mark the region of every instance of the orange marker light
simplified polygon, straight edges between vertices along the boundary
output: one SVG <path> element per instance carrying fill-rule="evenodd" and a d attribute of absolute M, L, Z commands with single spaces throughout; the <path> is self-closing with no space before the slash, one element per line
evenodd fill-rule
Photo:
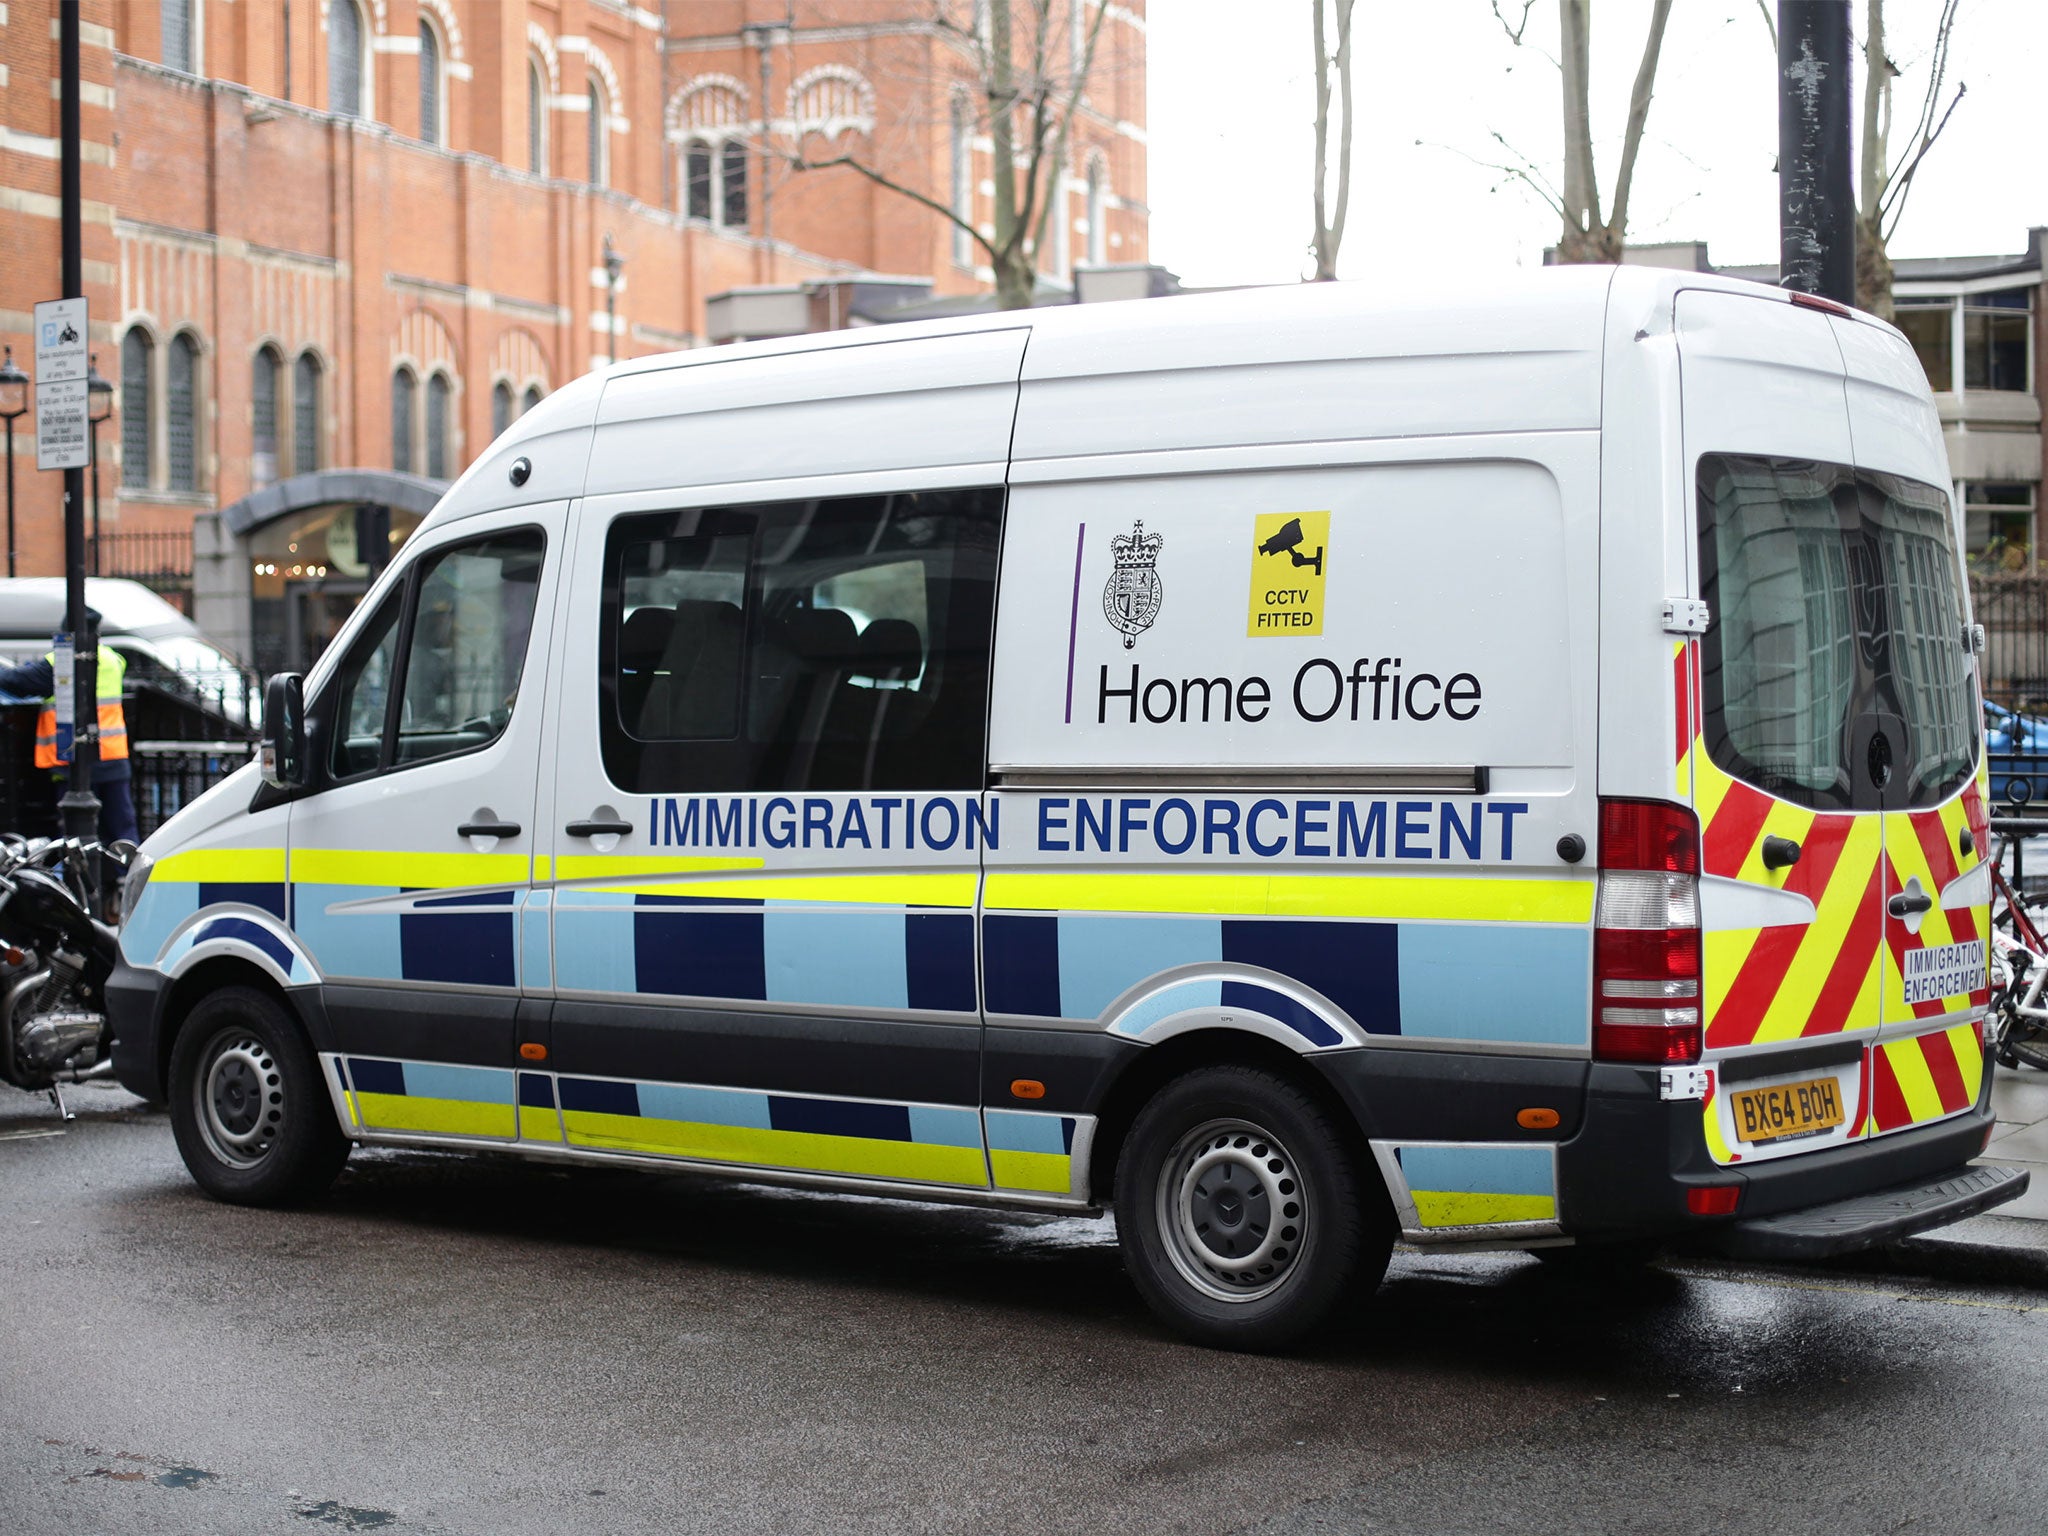
<path fill-rule="evenodd" d="M 1560 1122 L 1559 1112 L 1554 1109 L 1543 1107 L 1530 1107 L 1519 1110 L 1516 1117 L 1518 1125 L 1525 1129 L 1536 1130 L 1545 1130 L 1557 1127 Z"/>
<path fill-rule="evenodd" d="M 537 1062 L 546 1060 L 548 1056 L 548 1049 L 546 1045 L 533 1042 L 527 1042 L 520 1045 L 519 1054 L 522 1059 Z"/>
<path fill-rule="evenodd" d="M 1029 1079 L 1016 1079 L 1011 1083 L 1010 1090 L 1014 1098 L 1025 1100 L 1033 1100 L 1042 1099 L 1046 1092 L 1045 1086 L 1041 1081 Z"/>

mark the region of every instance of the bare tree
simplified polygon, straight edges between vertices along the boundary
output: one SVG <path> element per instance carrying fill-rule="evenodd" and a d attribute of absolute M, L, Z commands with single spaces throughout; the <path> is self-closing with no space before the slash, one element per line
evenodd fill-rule
<path fill-rule="evenodd" d="M 1589 66 L 1591 0 L 1559 0 L 1564 152 L 1562 191 L 1555 191 L 1527 165 L 1509 168 L 1550 205 L 1563 224 L 1556 255 L 1562 263 L 1611 263 L 1620 261 L 1625 244 L 1631 184 L 1651 104 L 1655 76 L 1673 0 L 1654 0 L 1648 32 L 1631 94 L 1620 160 L 1609 210 L 1603 214 L 1591 129 Z M 1519 18 L 1511 24 L 1502 9 L 1503 0 L 1492 0 L 1494 13 L 1512 42 L 1520 47 L 1535 0 L 1524 0 Z"/>
<path fill-rule="evenodd" d="M 989 261 L 1001 308 L 1025 308 L 1032 303 L 1043 244 L 1061 185 L 1073 123 L 1094 62 L 1098 38 L 1111 5 L 1098 3 L 1077 48 L 1062 49 L 1055 35 L 1054 10 L 1070 17 L 1074 0 L 976 0 L 971 21 L 963 27 L 943 5 L 937 9 L 936 24 L 972 69 L 967 79 L 977 101 L 975 129 L 988 135 L 992 146 L 993 217 L 987 234 L 973 222 L 971 195 L 959 208 L 914 184 L 914 177 L 883 167 L 872 155 L 854 150 L 811 160 L 802 141 L 787 150 L 787 160 L 797 172 L 844 166 L 889 191 L 917 203 L 965 234 Z"/>
<path fill-rule="evenodd" d="M 1862 105 L 1856 234 L 1856 306 L 1890 320 L 1893 316 L 1893 272 L 1887 246 L 1898 225 L 1915 175 L 1966 92 L 1966 86 L 1959 83 L 1945 111 L 1940 104 L 1958 0 L 1945 0 L 1937 25 L 1927 85 L 1911 137 L 1899 166 L 1893 168 L 1889 141 L 1893 127 L 1893 89 L 1900 72 L 1886 53 L 1882 0 L 1867 0 L 1864 51 L 1866 69 Z"/>
<path fill-rule="evenodd" d="M 1355 0 L 1334 0 L 1335 50 L 1328 48 L 1325 14 L 1331 0 L 1312 0 L 1316 65 L 1314 232 L 1315 281 L 1334 280 L 1348 211 L 1353 134 L 1352 17 Z M 1337 79 L 1341 122 L 1333 215 L 1329 206 L 1328 150 L 1331 127 L 1331 74 L 1334 69 Z"/>

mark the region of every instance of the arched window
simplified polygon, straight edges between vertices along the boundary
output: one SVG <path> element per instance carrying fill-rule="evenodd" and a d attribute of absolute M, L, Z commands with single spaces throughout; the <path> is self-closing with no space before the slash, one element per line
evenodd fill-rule
<path fill-rule="evenodd" d="M 255 354 L 252 372 L 252 478 L 254 486 L 260 488 L 274 482 L 279 475 L 278 398 L 281 369 L 281 359 L 275 350 L 265 345 Z"/>
<path fill-rule="evenodd" d="M 703 139 L 693 139 L 685 146 L 684 157 L 686 202 L 685 210 L 688 217 L 710 221 L 714 211 L 714 157 L 711 145 Z"/>
<path fill-rule="evenodd" d="M 964 224 L 971 222 L 973 209 L 972 164 L 972 116 L 965 96 L 957 94 L 953 98 L 951 114 L 951 171 L 950 206 L 956 218 L 963 222 L 952 226 L 952 260 L 956 265 L 969 266 L 972 260 L 971 236 Z"/>
<path fill-rule="evenodd" d="M 440 40 L 433 26 L 422 16 L 418 23 L 419 45 L 419 95 L 420 137 L 423 142 L 436 145 L 444 143 L 442 116 L 443 94 L 443 75 Z"/>
<path fill-rule="evenodd" d="M 538 59 L 529 59 L 527 125 L 529 170 L 535 175 L 545 175 L 547 170 L 546 141 L 546 108 L 547 86 L 546 76 Z"/>
<path fill-rule="evenodd" d="M 514 419 L 514 396 L 510 384 L 501 380 L 494 385 L 492 393 L 492 430 L 494 438 L 503 434 Z"/>
<path fill-rule="evenodd" d="M 739 139 L 728 139 L 721 148 L 721 222 L 725 227 L 744 231 L 748 226 L 748 157 L 745 142 Z"/>
<path fill-rule="evenodd" d="M 1087 186 L 1087 259 L 1091 264 L 1100 265 L 1106 262 L 1107 243 L 1105 214 L 1106 192 L 1106 172 L 1102 161 L 1098 159 L 1090 163 Z"/>
<path fill-rule="evenodd" d="M 392 382 L 392 468 L 399 472 L 412 472 L 414 468 L 415 413 L 416 380 L 410 370 L 401 367 L 394 374 Z"/>
<path fill-rule="evenodd" d="M 194 0 L 163 0 L 161 11 L 162 62 L 168 68 L 188 73 L 195 73 L 193 21 Z"/>
<path fill-rule="evenodd" d="M 151 481 L 152 365 L 153 345 L 147 333 L 138 327 L 131 329 L 123 339 L 121 369 L 121 482 L 124 488 L 147 489 Z"/>
<path fill-rule="evenodd" d="M 309 350 L 298 355 L 294 368 L 292 406 L 293 418 L 292 473 L 299 474 L 311 473 L 320 467 L 320 423 L 322 371 L 318 358 Z"/>
<path fill-rule="evenodd" d="M 172 339 L 167 356 L 166 405 L 168 488 L 175 492 L 195 492 L 200 488 L 196 432 L 199 346 L 190 333 L 181 333 Z"/>
<path fill-rule="evenodd" d="M 449 426 L 451 390 L 447 376 L 437 372 L 430 377 L 427 384 L 426 417 L 425 470 L 428 477 L 439 480 L 449 478 Z"/>
<path fill-rule="evenodd" d="M 364 117 L 363 19 L 354 0 L 330 0 L 328 11 L 328 59 L 329 81 L 328 103 L 330 112 L 347 117 Z"/>
<path fill-rule="evenodd" d="M 609 111 L 603 87 L 595 78 L 589 82 L 587 93 L 589 127 L 587 180 L 592 187 L 602 188 L 608 185 Z"/>
<path fill-rule="evenodd" d="M 533 409 L 542 401 L 543 395 L 540 385 L 536 384 L 528 387 L 523 396 L 521 414 Z"/>

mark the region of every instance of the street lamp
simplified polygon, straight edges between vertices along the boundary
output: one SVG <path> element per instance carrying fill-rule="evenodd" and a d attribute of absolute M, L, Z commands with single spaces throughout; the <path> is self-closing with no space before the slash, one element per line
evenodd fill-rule
<path fill-rule="evenodd" d="M 14 421 L 28 411 L 29 376 L 13 362 L 11 345 L 5 348 L 4 361 L 0 361 L 0 418 L 6 422 L 7 571 L 10 577 L 17 575 L 14 458 L 13 447 Z"/>
<path fill-rule="evenodd" d="M 113 385 L 97 372 L 96 353 L 90 354 L 87 381 L 88 409 L 92 479 L 92 575 L 101 575 L 100 481 L 97 452 L 97 434 L 100 425 L 111 416 L 113 405 Z"/>
<path fill-rule="evenodd" d="M 603 238 L 603 261 L 607 283 L 608 365 L 618 361 L 616 354 L 617 346 L 616 302 L 617 288 L 627 259 L 616 248 L 611 234 L 607 231 Z"/>

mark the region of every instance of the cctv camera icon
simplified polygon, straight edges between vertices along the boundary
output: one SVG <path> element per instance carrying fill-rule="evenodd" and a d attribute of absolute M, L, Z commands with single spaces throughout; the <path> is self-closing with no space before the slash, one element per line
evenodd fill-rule
<path fill-rule="evenodd" d="M 1313 555 L 1303 555 L 1298 547 L 1306 540 L 1301 520 L 1293 517 L 1257 548 L 1260 554 L 1288 554 L 1295 568 L 1312 567 L 1319 577 L 1323 574 L 1324 547 L 1318 546 Z"/>

